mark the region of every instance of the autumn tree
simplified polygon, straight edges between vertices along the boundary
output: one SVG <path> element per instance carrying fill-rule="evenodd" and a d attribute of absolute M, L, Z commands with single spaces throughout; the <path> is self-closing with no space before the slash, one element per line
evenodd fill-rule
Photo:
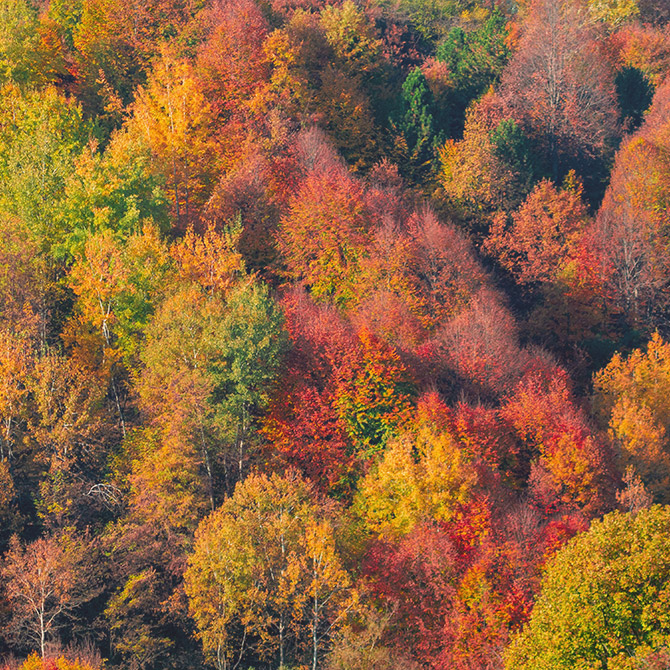
<path fill-rule="evenodd" d="M 627 68 L 632 68 L 644 76 L 654 89 L 658 88 L 664 81 L 664 72 L 670 57 L 670 53 L 667 35 L 660 26 L 656 26 L 646 23 L 632 22 L 622 27 L 610 36 L 610 42 L 615 51 L 616 62 L 620 73 Z M 646 92 L 647 86 L 634 92 L 638 96 Z"/>
<path fill-rule="evenodd" d="M 200 236 L 190 227 L 184 237 L 172 246 L 170 252 L 177 265 L 182 278 L 199 286 L 210 295 L 227 296 L 244 270 L 244 262 L 238 248 L 241 231 L 238 225 L 233 224 L 218 232 L 211 225 Z"/>
<path fill-rule="evenodd" d="M 54 668 L 58 670 L 99 670 L 102 666 L 102 659 L 92 650 L 87 650 L 88 653 L 83 653 L 79 651 L 75 654 L 68 650 L 67 657 L 62 653 L 55 658 L 41 658 L 36 654 L 32 654 L 20 665 L 21 670 L 53 670 Z"/>
<path fill-rule="evenodd" d="M 394 8 L 401 16 L 405 17 L 415 30 L 421 35 L 423 39 L 431 43 L 437 42 L 447 34 L 453 19 L 459 15 L 460 11 L 468 9 L 470 3 L 466 0 L 402 0 L 396 3 L 391 3 L 386 0 L 376 0 L 375 4 L 385 8 Z"/>
<path fill-rule="evenodd" d="M 133 109 L 132 129 L 144 138 L 151 150 L 156 168 L 165 179 L 177 227 L 183 230 L 197 221 L 199 212 L 212 190 L 217 169 L 212 110 L 187 60 L 177 58 L 166 49 L 156 62 L 153 72 L 146 85 L 138 90 Z"/>
<path fill-rule="evenodd" d="M 630 21 L 639 15 L 638 0 L 590 0 L 588 3 L 588 10 L 594 20 L 603 22 L 610 26 L 615 27 Z"/>
<path fill-rule="evenodd" d="M 349 577 L 342 567 L 334 542 L 332 526 L 311 487 L 290 470 L 285 476 L 252 475 L 237 485 L 234 495 L 201 524 L 196 536 L 196 544 L 184 577 L 191 614 L 196 621 L 206 653 L 219 669 L 234 667 L 244 659 L 275 659 L 280 669 L 307 656 L 313 670 L 318 667 L 321 649 L 349 606 L 351 584 Z"/>
<path fill-rule="evenodd" d="M 363 327 L 357 334 L 354 351 L 342 351 L 333 361 L 333 379 L 335 383 L 334 406 L 342 423 L 352 440 L 356 456 L 364 461 L 381 449 L 396 429 L 402 425 L 411 406 L 414 390 L 412 380 L 396 351 L 377 338 Z"/>
<path fill-rule="evenodd" d="M 263 431 L 288 462 L 304 471 L 322 487 L 331 487 L 339 495 L 349 495 L 353 484 L 363 468 L 384 446 L 396 430 L 400 428 L 408 417 L 415 392 L 413 380 L 396 349 L 378 338 L 366 326 L 355 332 L 329 307 L 316 305 L 305 296 L 296 292 L 284 302 L 291 347 L 282 383 L 273 394 Z"/>
<path fill-rule="evenodd" d="M 578 3 L 567 0 L 538 0 L 531 4 L 518 49 L 502 79 L 502 94 L 511 113 L 541 145 L 548 161 L 553 179 L 557 181 L 565 174 L 567 166 L 593 166 L 610 152 L 617 132 L 616 122 L 618 117 L 614 92 L 613 77 L 604 58 L 599 55 L 597 38 L 581 15 Z"/>
<path fill-rule="evenodd" d="M 82 250 L 78 253 L 70 270 L 69 279 L 70 286 L 78 298 L 76 316 L 81 325 L 91 327 L 101 339 L 109 356 L 121 355 L 129 364 L 137 354 L 140 335 L 161 295 L 162 281 L 170 272 L 168 251 L 156 227 L 148 223 L 143 229 L 134 231 L 125 240 L 108 228 L 88 237 Z"/>
<path fill-rule="evenodd" d="M 92 369 L 71 358 L 51 352 L 45 352 L 34 363 L 29 386 L 32 400 L 27 425 L 32 442 L 34 462 L 44 471 L 37 507 L 46 525 L 57 528 L 83 521 L 95 508 L 92 493 L 101 480 L 108 448 L 120 438 L 121 429 L 114 427 L 113 404 L 106 402 L 107 390 L 106 380 L 101 380 Z"/>
<path fill-rule="evenodd" d="M 594 403 L 602 424 L 607 426 L 614 442 L 622 471 L 632 466 L 657 501 L 666 501 L 670 490 L 670 458 L 667 431 L 670 427 L 670 415 L 667 403 L 668 371 L 668 346 L 656 332 L 646 347 L 646 351 L 637 348 L 627 357 L 616 354 L 605 368 L 594 376 Z"/>
<path fill-rule="evenodd" d="M 565 511 L 578 511 L 589 518 L 607 509 L 612 504 L 614 476 L 610 469 L 611 457 L 607 443 L 593 429 L 584 413 L 576 404 L 566 372 L 554 365 L 544 370 L 530 369 L 518 383 L 501 408 L 500 412 L 505 422 L 513 429 L 530 470 L 528 477 L 529 492 L 537 508 L 547 515 Z"/>
<path fill-rule="evenodd" d="M 603 325 L 605 301 L 599 275 L 594 269 L 586 252 L 589 244 L 587 232 L 591 224 L 583 197 L 582 184 L 571 170 L 567 175 L 562 188 L 558 189 L 548 180 L 540 181 L 519 208 L 509 217 L 502 213 L 496 215 L 484 246 L 513 277 L 520 286 L 529 307 L 528 330 L 548 341 L 549 332 L 557 338 L 552 345 L 555 349 L 568 349 L 570 345 L 584 340 Z"/>
<path fill-rule="evenodd" d="M 292 276 L 304 283 L 316 298 L 332 300 L 335 304 L 344 305 L 356 301 L 355 281 L 360 261 L 366 253 L 366 245 L 370 225 L 360 184 L 350 176 L 342 165 L 335 164 L 311 170 L 291 202 L 288 214 L 282 221 L 279 238 L 280 248 Z"/>
<path fill-rule="evenodd" d="M 57 219 L 59 226 L 65 230 L 62 242 L 58 249 L 59 254 L 69 260 L 81 253 L 90 236 L 111 231 L 117 239 L 122 240 L 139 233 L 147 226 L 153 226 L 164 232 L 169 226 L 169 201 L 165 191 L 165 181 L 163 177 L 155 174 L 150 147 L 144 139 L 125 129 L 114 133 L 103 151 L 93 142 L 76 159 L 74 169 L 66 178 L 64 198 Z"/>
<path fill-rule="evenodd" d="M 648 329 L 664 323 L 667 300 L 668 272 L 665 253 L 667 242 L 664 234 L 667 211 L 663 204 L 668 199 L 669 167 L 666 155 L 668 120 L 667 111 L 670 107 L 670 88 L 666 85 L 658 90 L 644 124 L 622 147 L 617 155 L 609 187 L 597 216 L 593 232 L 593 241 L 606 283 L 611 292 L 610 305 L 623 313 L 626 319 L 635 326 Z"/>
<path fill-rule="evenodd" d="M 356 503 L 357 508 L 370 532 L 384 539 L 400 537 L 410 532 L 422 520 L 433 520 L 440 522 L 452 521 L 472 496 L 477 477 L 470 455 L 464 451 L 449 432 L 425 420 L 420 421 L 391 441 L 379 458 L 376 465 L 360 483 Z"/>
<path fill-rule="evenodd" d="M 116 460 L 113 475 L 107 482 L 112 510 L 124 512 L 122 516 L 106 527 L 101 541 L 110 558 L 109 567 L 110 582 L 103 614 L 109 630 L 111 649 L 114 658 L 141 668 L 152 668 L 168 660 L 184 667 L 192 663 L 199 653 L 190 642 L 192 627 L 184 610 L 181 587 L 186 555 L 191 548 L 193 535 L 198 523 L 211 507 L 206 483 L 203 473 L 202 457 L 196 445 L 184 439 L 175 431 L 171 434 L 148 428 L 132 432 L 123 443 L 122 457 Z M 179 408 L 175 408 L 175 421 L 180 423 Z"/>
<path fill-rule="evenodd" d="M 586 222 L 587 212 L 581 197 L 581 188 L 579 183 L 568 184 L 565 189 L 557 190 L 549 180 L 543 180 L 536 187 L 513 217 L 512 224 L 507 231 L 504 227 L 503 217 L 499 217 L 491 232 L 491 239 L 486 244 L 500 259 L 501 264 L 513 273 L 520 283 L 551 281 L 561 274 L 562 268 L 573 260 Z"/>
<path fill-rule="evenodd" d="M 203 219 L 218 227 L 238 220 L 240 227 L 239 238 L 237 246 L 250 272 L 258 272 L 265 277 L 276 269 L 277 253 L 276 234 L 281 214 L 285 208 L 288 192 L 293 190 L 291 171 L 297 172 L 293 161 L 286 155 L 286 151 L 278 148 L 279 158 L 270 159 L 259 151 L 254 151 L 221 178 L 206 206 Z"/>
<path fill-rule="evenodd" d="M 100 377 L 100 383 L 108 387 L 110 397 L 115 406 L 121 432 L 125 435 L 127 428 L 128 371 L 137 365 L 143 331 L 157 303 L 162 290 L 162 282 L 169 274 L 169 260 L 167 249 L 155 227 L 148 224 L 141 232 L 137 231 L 125 240 L 119 239 L 109 227 L 89 236 L 71 268 L 68 279 L 69 285 L 77 297 L 74 313 L 65 328 L 64 338 L 71 347 L 73 355 L 79 358 L 80 365 L 95 369 Z"/>
<path fill-rule="evenodd" d="M 0 198 L 0 208 L 7 213 L 19 217 L 42 251 L 49 251 L 62 240 L 64 231 L 60 228 L 58 211 L 64 195 L 65 183 L 69 174 L 73 171 L 75 158 L 80 154 L 90 137 L 91 125 L 84 120 L 81 108 L 74 100 L 65 98 L 53 88 L 28 92 L 24 96 L 15 88 L 9 87 L 3 96 L 0 112 L 4 129 L 0 143 L 0 177 L 4 186 Z"/>
<path fill-rule="evenodd" d="M 526 131 L 513 119 L 505 118 L 499 98 L 494 94 L 487 94 L 467 110 L 462 140 L 448 140 L 439 150 L 440 164 L 440 181 L 449 199 L 478 234 L 490 225 L 489 218 L 495 211 L 512 209 L 518 206 L 542 171 Z"/>
<path fill-rule="evenodd" d="M 632 667 L 618 664 L 631 657 L 640 658 L 667 645 L 669 630 L 664 604 L 668 596 L 667 528 L 670 521 L 666 508 L 656 506 L 649 510 L 642 510 L 635 514 L 612 513 L 593 523 L 587 532 L 576 537 L 549 562 L 542 583 L 542 591 L 535 605 L 529 623 L 515 640 L 506 655 L 506 668 L 571 668 L 585 666 Z"/>
<path fill-rule="evenodd" d="M 497 294 L 488 288 L 483 288 L 474 295 L 466 307 L 444 322 L 433 341 L 446 366 L 454 370 L 464 384 L 475 390 L 486 393 L 501 394 L 508 390 L 522 375 L 527 363 L 528 355 L 520 348 L 517 327 L 510 313 Z"/>
<path fill-rule="evenodd" d="M 333 308 L 316 304 L 302 292 L 294 291 L 283 298 L 282 304 L 289 336 L 289 346 L 283 370 L 271 396 L 268 411 L 262 422 L 262 432 L 270 444 L 275 457 L 298 469 L 321 489 L 342 492 L 342 488 L 346 489 L 356 467 L 351 440 L 335 406 L 335 386 L 333 382 L 333 358 L 338 351 L 355 349 L 355 336 Z"/>
<path fill-rule="evenodd" d="M 188 283 L 165 300 L 147 329 L 147 342 L 142 354 L 144 369 L 138 386 L 144 410 L 154 423 L 167 432 L 193 445 L 201 454 L 213 506 L 215 467 L 222 468 L 226 487 L 242 477 L 252 449 L 253 425 L 268 403 L 270 387 L 275 381 L 286 345 L 281 313 L 265 285 L 250 278 L 235 279 L 242 261 L 224 234 L 219 235 L 210 230 L 202 240 L 190 234 L 172 249 L 183 276 L 195 278 L 200 286 Z"/>
<path fill-rule="evenodd" d="M 41 657 L 45 656 L 47 644 L 57 635 L 57 631 L 63 626 L 69 614 L 88 597 L 79 570 L 78 560 L 82 547 L 75 537 L 65 534 L 60 537 L 44 537 L 23 546 L 16 536 L 11 541 L 9 551 L 5 558 L 2 574 L 6 596 L 12 605 L 13 618 L 11 625 L 12 631 L 19 637 L 25 636 L 39 650 Z"/>
<path fill-rule="evenodd" d="M 0 318 L 6 327 L 29 337 L 37 337 L 45 342 L 49 315 L 49 297 L 50 288 L 46 270 L 46 259 L 41 255 L 37 244 L 20 220 L 7 214 L 0 214 L 0 239 L 1 243 L 0 260 L 0 304 Z"/>
<path fill-rule="evenodd" d="M 374 163 L 380 141 L 379 132 L 376 126 L 375 109 L 383 104 L 388 96 L 384 86 L 384 74 L 381 55 L 381 43 L 372 24 L 363 11 L 350 0 L 345 0 L 341 5 L 329 4 L 321 12 L 320 21 L 326 39 L 332 50 L 333 56 L 322 72 L 320 89 L 317 95 L 317 109 L 324 114 L 324 125 L 336 146 L 348 163 L 357 168 L 369 167 Z"/>
<path fill-rule="evenodd" d="M 400 222 L 385 215 L 375 233 L 363 266 L 364 273 L 360 280 L 360 292 L 365 291 L 373 297 L 383 291 L 397 299 L 409 313 L 405 320 L 415 319 L 424 335 L 434 333 L 445 320 L 462 310 L 485 281 L 485 275 L 468 242 L 451 223 L 441 221 L 429 207 L 422 207 Z M 398 329 L 403 324 L 394 324 Z"/>
<path fill-rule="evenodd" d="M 215 4 L 205 12 L 206 38 L 198 49 L 197 68 L 208 98 L 213 101 L 214 110 L 224 122 L 231 118 L 242 116 L 245 106 L 241 103 L 250 101 L 269 76 L 263 45 L 270 31 L 269 23 L 258 5 L 251 0 L 241 2 L 223 1 Z"/>
<path fill-rule="evenodd" d="M 383 639 L 388 630 L 391 616 L 388 612 L 380 612 L 373 606 L 369 606 L 359 617 L 343 627 L 333 642 L 333 648 L 327 658 L 327 670 L 353 670 L 359 667 L 365 667 L 371 670 L 415 670 L 418 666 L 408 655 L 406 650 L 396 649 L 388 641 L 385 645 Z"/>
<path fill-rule="evenodd" d="M 20 0 L 11 0 L 3 3 L 0 9 L 0 81 L 3 85 L 9 82 L 25 87 L 52 83 L 65 70 L 62 56 L 59 52 L 59 44 L 47 38 L 45 26 L 40 20 L 38 8 L 31 3 Z"/>
<path fill-rule="evenodd" d="M 158 55 L 168 40 L 178 34 L 195 12 L 196 6 L 176 0 L 153 0 L 120 4 L 114 0 L 86 0 L 76 3 L 50 3 L 50 13 L 65 35 L 65 41 L 71 44 L 79 93 L 85 104 L 108 128 L 120 125 L 124 107 L 132 101 L 136 87 L 145 83 L 152 58 Z"/>
<path fill-rule="evenodd" d="M 0 444 L 0 461 L 5 461 L 13 457 L 17 438 L 21 433 L 21 425 L 27 418 L 28 413 L 26 407 L 30 388 L 29 375 L 31 371 L 33 360 L 31 349 L 26 341 L 3 332 L 0 336 L 0 418 L 2 422 L 2 436 Z"/>

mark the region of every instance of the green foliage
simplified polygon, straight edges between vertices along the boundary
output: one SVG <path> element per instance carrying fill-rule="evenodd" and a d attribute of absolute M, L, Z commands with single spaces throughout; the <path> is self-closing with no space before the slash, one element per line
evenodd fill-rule
<path fill-rule="evenodd" d="M 65 43 L 69 50 L 74 51 L 74 35 L 81 19 L 84 9 L 85 0 L 51 0 L 48 7 L 48 16 L 56 23 L 60 30 Z"/>
<path fill-rule="evenodd" d="M 283 316 L 265 284 L 253 281 L 242 281 L 228 296 L 225 314 L 217 329 L 215 336 L 215 355 L 211 365 L 213 385 L 212 402 L 216 408 L 217 422 L 230 434 L 242 441 L 250 428 L 253 417 L 267 406 L 270 387 L 276 379 L 283 362 L 288 343 L 287 334 L 283 327 Z"/>
<path fill-rule="evenodd" d="M 132 234 L 124 241 L 117 239 L 109 228 L 91 235 L 76 256 L 68 278 L 68 283 L 78 298 L 75 308 L 75 318 L 99 334 L 108 357 L 115 351 L 121 354 L 127 364 L 132 365 L 138 350 L 143 332 L 162 292 L 163 282 L 169 275 L 170 266 L 166 247 L 154 227 L 147 225 L 143 230 Z"/>
<path fill-rule="evenodd" d="M 353 441 L 357 456 L 364 461 L 382 450 L 388 440 L 407 417 L 415 390 L 410 378 L 396 351 L 373 336 L 366 328 L 358 332 L 359 348 L 355 355 L 347 358 L 341 368 L 336 371 L 337 383 L 335 391 L 335 406 L 348 434 Z"/>
<path fill-rule="evenodd" d="M 139 137 L 135 137 L 124 131 L 119 131 L 113 137 L 104 153 L 98 153 L 96 145 L 92 146 L 78 157 L 74 170 L 66 179 L 64 199 L 57 217 L 59 227 L 64 231 L 62 243 L 57 246 L 54 253 L 67 259 L 81 253 L 89 236 L 109 231 L 119 240 L 125 240 L 130 236 L 141 232 L 143 225 L 154 223 L 164 232 L 169 226 L 168 207 L 164 181 L 153 172 L 150 151 Z"/>
<path fill-rule="evenodd" d="M 589 531 L 575 538 L 548 563 L 542 584 L 542 590 L 533 610 L 531 618 L 523 633 L 516 638 L 506 657 L 506 667 L 510 670 L 553 670 L 582 668 L 586 670 L 615 667 L 613 662 L 662 647 L 670 642 L 670 508 L 656 506 L 635 514 L 612 513 L 593 523 Z"/>
<path fill-rule="evenodd" d="M 436 130 L 433 115 L 435 102 L 423 72 L 417 67 L 410 72 L 402 85 L 401 104 L 401 114 L 397 124 L 397 130 L 401 133 L 406 149 L 406 154 L 400 162 L 403 172 L 418 181 L 430 171 L 431 163 L 435 156 L 434 147 L 439 140 Z"/>
<path fill-rule="evenodd" d="M 38 27 L 39 23 L 37 9 L 24 0 L 3 0 L 0 4 L 0 85 L 10 81 L 22 86 L 31 83 L 41 75 L 38 58 L 39 38 Z"/>
<path fill-rule="evenodd" d="M 519 124 L 512 119 L 503 119 L 489 134 L 495 155 L 508 166 L 509 170 L 514 174 L 517 182 L 514 189 L 520 194 L 530 192 L 533 183 L 542 175 L 537 159 L 532 150 L 531 142 Z"/>
<path fill-rule="evenodd" d="M 363 11 L 351 0 L 346 0 L 341 6 L 329 5 L 321 12 L 321 23 L 324 29 L 326 38 L 333 50 L 336 58 L 340 60 L 347 73 L 351 75 L 362 75 L 368 79 L 373 75 L 378 66 L 381 42 L 375 37 L 373 27 L 368 21 Z"/>
<path fill-rule="evenodd" d="M 476 229 L 489 225 L 489 216 L 496 211 L 515 209 L 531 189 L 537 172 L 530 150 L 530 145 L 521 128 L 513 120 L 504 120 L 494 126 L 486 114 L 486 98 L 467 111 L 462 141 L 448 140 L 439 151 L 441 166 L 440 180 L 448 197 L 468 221 L 468 225 Z"/>
<path fill-rule="evenodd" d="M 450 95 L 451 105 L 450 125 L 447 129 L 449 136 L 453 137 L 461 133 L 465 110 L 472 101 L 486 92 L 489 87 L 497 82 L 510 56 L 510 52 L 506 42 L 507 34 L 507 24 L 505 16 L 498 10 L 494 10 L 486 21 L 478 28 L 467 32 L 462 28 L 456 27 L 451 30 L 444 41 L 437 49 L 436 58 L 447 65 L 451 80 L 451 91 Z"/>
<path fill-rule="evenodd" d="M 668 87 L 660 85 L 670 51 L 655 0 L 14 0 L 0 0 L 0 611 L 2 654 L 41 648 L 22 670 L 91 670 L 101 659 L 72 660 L 86 635 L 101 643 L 112 667 L 151 670 L 258 668 L 498 668 L 511 631 L 527 622 L 544 566 L 565 541 L 616 503 L 634 512 L 670 496 L 669 348 L 659 337 L 626 360 L 616 357 L 594 381 L 603 421 L 598 432 L 578 406 L 567 372 L 541 350 L 520 348 L 514 312 L 530 312 L 529 334 L 559 350 L 574 371 L 586 366 L 579 348 L 594 323 L 604 328 L 611 295 L 617 321 L 667 327 Z M 668 509 L 658 507 L 634 516 L 608 515 L 549 562 L 536 612 L 508 655 L 510 668 L 638 670 L 668 666 L 670 579 Z M 618 140 L 618 121 L 634 133 L 620 153 L 594 230 L 575 172 L 597 181 Z M 458 224 L 468 229 L 497 262 L 490 277 Z M 538 155 L 554 159 L 554 178 L 570 175 L 563 190 L 546 181 Z M 51 659 L 49 644 L 75 646 Z"/>
<path fill-rule="evenodd" d="M 0 125 L 3 129 L 0 139 L 0 181 L 3 186 L 0 192 L 0 209 L 18 216 L 25 224 L 45 252 L 63 240 L 66 232 L 58 223 L 68 177 L 74 172 L 77 159 L 94 132 L 92 124 L 84 120 L 81 109 L 72 99 L 68 100 L 53 88 L 21 94 L 14 88 L 5 89 L 0 101 Z"/>

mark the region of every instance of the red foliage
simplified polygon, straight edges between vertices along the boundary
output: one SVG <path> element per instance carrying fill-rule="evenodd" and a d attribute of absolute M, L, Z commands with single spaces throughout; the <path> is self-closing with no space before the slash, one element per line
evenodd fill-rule
<path fill-rule="evenodd" d="M 343 166 L 321 160 L 321 155 L 306 157 L 314 161 L 314 165 L 308 172 L 298 191 L 291 201 L 288 214 L 283 218 L 279 239 L 279 245 L 292 277 L 303 282 L 315 297 L 330 299 L 341 305 L 356 301 L 355 283 L 357 279 L 360 261 L 366 252 L 370 222 L 365 206 L 361 185 L 350 176 Z"/>
<path fill-rule="evenodd" d="M 501 302 L 500 297 L 488 289 L 482 289 L 472 301 L 468 308 L 447 322 L 439 335 L 439 341 L 445 361 L 466 381 L 486 391 L 501 394 L 520 377 L 525 367 L 527 354 L 519 347 L 514 319 Z"/>
<path fill-rule="evenodd" d="M 551 163 L 554 180 L 563 172 L 565 159 L 587 161 L 597 158 L 607 151 L 609 140 L 617 134 L 617 111 L 612 73 L 600 51 L 600 46 L 592 29 L 583 19 L 579 4 L 566 0 L 534 0 L 529 6 L 518 50 L 503 76 L 503 95 L 510 113 L 524 124 L 540 143 Z"/>
<path fill-rule="evenodd" d="M 454 601 L 456 597 L 459 555 L 452 541 L 437 527 L 427 524 L 420 524 L 397 545 L 381 542 L 375 545 L 369 553 L 364 564 L 364 574 L 371 580 L 370 587 L 373 595 L 396 607 L 393 624 L 393 642 L 400 647 L 410 651 L 412 656 L 433 667 L 441 652 L 444 642 L 444 629 L 452 618 Z"/>
<path fill-rule="evenodd" d="M 365 467 L 372 455 L 381 449 L 392 432 L 406 420 L 410 405 L 411 381 L 400 358 L 393 348 L 377 338 L 364 327 L 355 334 L 331 308 L 317 306 L 303 294 L 294 291 L 283 300 L 292 347 L 281 390 L 271 404 L 264 430 L 274 449 L 290 464 L 299 468 L 323 487 L 342 492 Z"/>
<path fill-rule="evenodd" d="M 480 406 L 471 406 L 461 402 L 455 408 L 452 421 L 453 431 L 470 452 L 482 459 L 492 467 L 503 473 L 515 467 L 519 451 L 518 444 L 514 438 L 513 432 L 501 420 L 497 409 Z"/>
<path fill-rule="evenodd" d="M 665 232 L 670 224 L 670 212 L 666 206 L 670 195 L 670 161 L 667 156 L 670 145 L 670 82 L 659 88 L 643 125 L 618 151 L 609 186 L 589 237 L 608 286 L 613 308 L 623 311 L 635 325 L 654 326 L 657 317 L 655 313 L 667 306 L 670 299 L 668 288 L 670 269 Z"/>
<path fill-rule="evenodd" d="M 593 434 L 584 414 L 574 403 L 567 374 L 557 368 L 551 376 L 534 372 L 527 373 L 500 409 L 501 416 L 513 429 L 520 444 L 522 457 L 528 461 L 539 458 L 533 465 L 529 482 L 529 491 L 535 502 L 545 514 L 550 515 L 560 509 L 580 510 L 587 516 L 597 515 L 610 507 L 612 495 L 612 478 L 607 466 L 612 461 L 605 442 Z"/>
<path fill-rule="evenodd" d="M 355 346 L 355 338 L 349 329 L 331 308 L 317 306 L 303 293 L 295 291 L 284 297 L 283 304 L 292 345 L 279 393 L 272 401 L 262 430 L 281 458 L 291 465 L 298 468 L 324 489 L 339 488 L 339 483 L 350 477 L 355 465 L 351 441 L 339 419 L 335 403 L 332 363 L 338 352 Z"/>
<path fill-rule="evenodd" d="M 397 544 L 379 542 L 372 547 L 364 563 L 364 570 L 372 595 L 381 600 L 393 611 L 389 642 L 406 651 L 428 668 L 471 670 L 494 666 L 509 638 L 511 629 L 524 623 L 530 611 L 533 591 L 537 581 L 530 577 L 537 570 L 532 561 L 536 554 L 531 543 L 538 538 L 538 528 L 536 524 L 525 530 L 513 541 L 492 533 L 489 526 L 477 533 L 472 523 L 479 516 L 463 517 L 447 528 L 427 523 L 419 525 Z M 463 531 L 469 527 L 472 541 L 463 543 Z M 529 543 L 530 552 L 524 546 L 525 541 Z"/>
<path fill-rule="evenodd" d="M 199 49 L 198 58 L 198 68 L 208 99 L 212 101 L 213 107 L 216 112 L 229 115 L 238 113 L 244 109 L 244 103 L 252 98 L 258 87 L 268 79 L 269 75 L 263 52 L 263 43 L 269 32 L 269 26 L 255 0 L 219 0 L 206 12 L 205 23 L 208 36 Z"/>
<path fill-rule="evenodd" d="M 235 222 L 238 215 L 242 228 L 238 248 L 251 271 L 266 271 L 273 265 L 276 255 L 274 240 L 280 217 L 280 203 L 273 185 L 272 165 L 259 152 L 240 161 L 237 168 L 225 175 L 219 182 L 206 206 L 205 217 L 221 226 Z"/>
<path fill-rule="evenodd" d="M 539 183 L 521 206 L 512 216 L 512 224 L 508 231 L 504 228 L 504 215 L 496 218 L 485 246 L 494 252 L 504 267 L 512 272 L 520 283 L 554 281 L 567 270 L 566 266 L 574 259 L 587 219 L 586 207 L 581 198 L 581 184 L 576 184 L 574 188 L 566 188 L 559 190 L 547 179 Z"/>

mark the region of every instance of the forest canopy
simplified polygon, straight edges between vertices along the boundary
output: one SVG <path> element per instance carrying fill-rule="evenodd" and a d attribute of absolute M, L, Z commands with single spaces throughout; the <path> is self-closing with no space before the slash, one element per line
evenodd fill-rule
<path fill-rule="evenodd" d="M 662 0 L 0 0 L 0 670 L 516 670 L 531 669 L 638 670 L 670 667 L 670 591 L 670 9 Z"/>

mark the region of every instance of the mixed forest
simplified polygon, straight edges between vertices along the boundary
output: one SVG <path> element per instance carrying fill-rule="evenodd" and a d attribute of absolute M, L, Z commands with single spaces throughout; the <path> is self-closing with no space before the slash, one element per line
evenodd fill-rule
<path fill-rule="evenodd" d="M 0 0 L 0 668 L 10 670 L 664 670 L 670 669 L 670 2 L 659 0 Z"/>

